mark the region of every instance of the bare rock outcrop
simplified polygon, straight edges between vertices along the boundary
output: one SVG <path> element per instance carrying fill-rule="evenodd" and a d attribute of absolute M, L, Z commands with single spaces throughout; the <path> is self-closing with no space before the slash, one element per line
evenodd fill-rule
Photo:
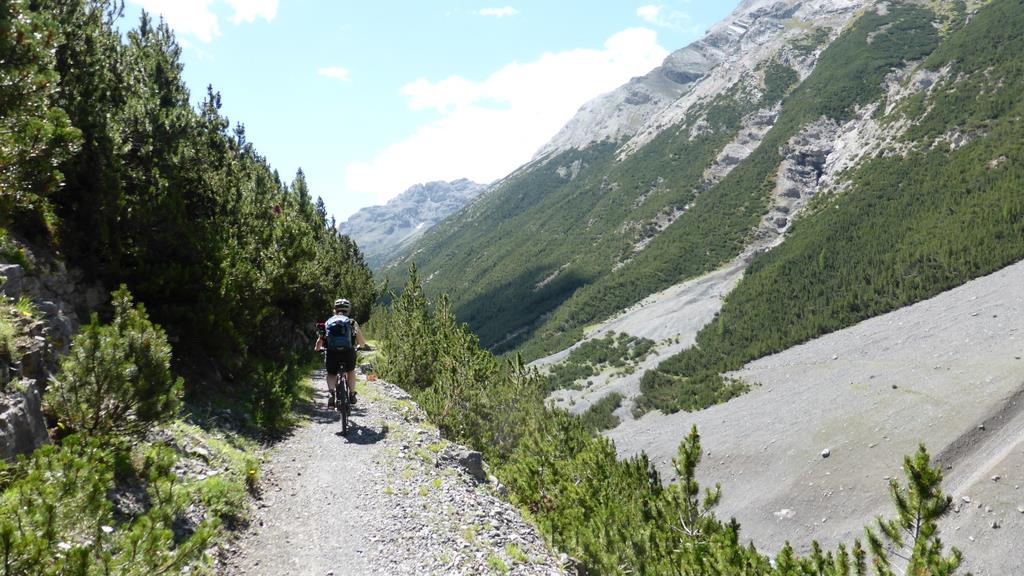
<path fill-rule="evenodd" d="M 81 274 L 68 271 L 61 261 L 37 255 L 27 248 L 22 247 L 32 271 L 26 270 L 24 264 L 0 262 L 0 297 L 9 301 L 28 300 L 32 309 L 32 315 L 20 315 L 14 321 L 18 334 L 11 358 L 0 358 L 0 459 L 10 459 L 19 454 L 28 453 L 49 441 L 40 402 L 48 381 L 58 370 L 60 357 L 69 350 L 71 340 L 79 325 L 79 313 L 85 314 L 103 304 L 104 292 L 98 287 L 83 288 Z"/>

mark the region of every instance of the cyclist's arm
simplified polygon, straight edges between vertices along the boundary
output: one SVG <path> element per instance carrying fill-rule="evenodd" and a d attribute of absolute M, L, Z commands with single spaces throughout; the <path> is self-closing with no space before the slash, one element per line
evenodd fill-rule
<path fill-rule="evenodd" d="M 318 352 L 323 350 L 324 348 L 324 341 L 323 336 L 318 336 L 318 337 L 314 346 L 314 351 Z"/>

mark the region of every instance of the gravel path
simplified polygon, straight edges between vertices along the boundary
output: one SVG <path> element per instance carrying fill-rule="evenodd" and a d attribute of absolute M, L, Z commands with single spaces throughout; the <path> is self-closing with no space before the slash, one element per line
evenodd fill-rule
<path fill-rule="evenodd" d="M 252 518 L 251 527 L 228 553 L 224 574 L 238 575 L 489 574 L 563 574 L 558 558 L 554 558 L 533 526 L 525 522 L 516 509 L 498 497 L 500 486 L 473 478 L 457 461 L 469 454 L 467 449 L 440 439 L 437 430 L 423 421 L 423 414 L 403 390 L 383 382 L 363 382 L 360 400 L 353 413 L 354 429 L 342 437 L 337 414 L 326 409 L 323 374 L 317 373 L 313 384 L 318 393 L 315 404 L 304 407 L 308 421 L 273 449 L 264 470 L 263 495 Z"/>

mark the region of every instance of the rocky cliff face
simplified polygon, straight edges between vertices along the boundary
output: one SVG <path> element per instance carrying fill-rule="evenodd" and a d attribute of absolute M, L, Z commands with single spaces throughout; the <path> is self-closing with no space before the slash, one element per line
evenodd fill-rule
<path fill-rule="evenodd" d="M 459 209 L 482 192 L 486 186 L 464 179 L 450 182 L 439 181 L 415 185 L 383 206 L 375 206 L 362 209 L 339 225 L 339 231 L 355 240 L 372 268 L 377 268 L 397 251 L 421 236 L 427 229 Z"/>
<path fill-rule="evenodd" d="M 26 249 L 25 253 L 31 266 L 29 271 L 21 264 L 0 262 L 0 297 L 6 304 L 0 306 L 0 313 L 12 315 L 9 321 L 16 328 L 15 349 L 6 357 L 0 357 L 0 460 L 13 458 L 17 454 L 27 453 L 50 441 L 42 411 L 42 397 L 50 377 L 57 373 L 60 356 L 68 351 L 72 337 L 79 327 L 79 315 L 97 308 L 104 301 L 104 292 L 96 287 L 85 287 L 79 274 L 65 270 L 62 262 L 36 256 Z M 12 313 L 6 303 L 20 300 L 31 302 L 31 313 Z"/>
<path fill-rule="evenodd" d="M 702 39 L 669 55 L 660 67 L 584 105 L 573 119 L 547 144 L 536 154 L 536 160 L 573 148 L 581 148 L 605 140 L 616 142 L 630 141 L 625 150 L 635 150 L 649 142 L 663 130 L 676 124 L 697 104 L 755 76 L 758 69 L 769 59 L 779 57 L 797 69 L 804 78 L 813 67 L 815 53 L 798 55 L 785 48 L 812 29 L 837 31 L 870 2 L 866 0 L 746 0 L 730 16 L 713 26 Z"/>

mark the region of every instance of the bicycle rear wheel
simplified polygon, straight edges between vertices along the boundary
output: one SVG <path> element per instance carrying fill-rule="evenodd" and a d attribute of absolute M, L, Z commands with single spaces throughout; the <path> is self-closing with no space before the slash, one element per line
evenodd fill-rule
<path fill-rule="evenodd" d="M 342 427 L 342 434 L 346 435 L 349 427 L 350 405 L 349 398 L 347 392 L 342 392 L 337 395 L 336 408 L 341 415 Z"/>

